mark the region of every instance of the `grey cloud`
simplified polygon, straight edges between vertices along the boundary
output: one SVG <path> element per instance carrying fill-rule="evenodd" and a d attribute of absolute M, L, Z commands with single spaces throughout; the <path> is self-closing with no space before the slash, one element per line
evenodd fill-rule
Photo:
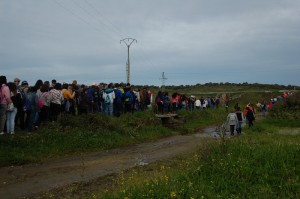
<path fill-rule="evenodd" d="M 132 79 L 134 84 L 161 84 L 159 78 L 163 71 L 168 77 L 167 84 L 185 84 L 202 83 L 214 81 L 221 82 L 251 82 L 293 84 L 299 85 L 300 44 L 300 2 L 296 0 L 261 0 L 245 1 L 231 0 L 227 1 L 217 0 L 206 1 L 202 0 L 181 1 L 177 0 L 161 1 L 157 0 L 149 1 L 130 0 L 126 1 L 104 1 L 88 0 L 84 1 L 56 0 L 35 1 L 31 0 L 23 1 L 1 0 L 0 5 L 0 71 L 10 78 L 19 75 L 33 82 L 40 77 L 46 79 L 56 78 L 62 81 L 80 80 L 84 83 L 90 83 L 96 81 L 126 81 L 126 75 L 125 70 L 127 58 L 127 48 L 124 44 L 120 44 L 120 40 L 127 37 L 135 38 L 139 42 L 133 44 L 130 50 L 131 55 Z M 249 77 L 242 72 L 250 70 L 253 76 Z"/>

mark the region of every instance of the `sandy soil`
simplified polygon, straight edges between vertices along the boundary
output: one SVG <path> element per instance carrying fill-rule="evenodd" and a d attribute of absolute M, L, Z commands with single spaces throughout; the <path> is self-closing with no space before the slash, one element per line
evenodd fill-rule
<path fill-rule="evenodd" d="M 119 172 L 122 170 L 128 169 L 138 165 L 146 165 L 158 161 L 170 158 L 197 150 L 203 141 L 209 137 L 215 137 L 214 128 L 208 128 L 205 133 L 189 135 L 174 136 L 147 143 L 143 143 L 127 147 L 103 151 L 81 154 L 83 155 L 72 156 L 51 160 L 37 164 L 32 164 L 20 166 L 8 167 L 4 167 L 0 169 L 0 198 L 10 199 L 11 198 L 19 198 L 25 196 L 30 196 L 74 183 L 79 182 L 86 182 L 100 177 Z"/>

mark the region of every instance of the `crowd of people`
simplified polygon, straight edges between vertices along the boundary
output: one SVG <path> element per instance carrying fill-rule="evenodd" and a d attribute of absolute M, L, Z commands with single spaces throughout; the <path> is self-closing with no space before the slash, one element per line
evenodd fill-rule
<path fill-rule="evenodd" d="M 197 110 L 202 110 L 210 108 L 218 108 L 220 103 L 220 99 L 217 97 L 195 97 L 194 95 L 188 96 L 177 93 L 173 93 L 170 99 L 168 92 L 165 92 L 159 91 L 156 97 L 155 98 L 155 102 L 158 108 L 158 113 L 165 113 L 176 112 L 179 110 L 186 110 L 190 111 Z"/>
<path fill-rule="evenodd" d="M 61 113 L 77 115 L 86 114 L 90 112 L 105 114 L 112 116 L 119 116 L 124 113 L 131 113 L 135 111 L 142 111 L 147 110 L 152 101 L 152 92 L 145 87 L 141 89 L 135 89 L 129 84 L 124 85 L 116 83 L 104 84 L 99 85 L 94 83 L 90 86 L 82 85 L 78 85 L 75 79 L 71 84 L 55 82 L 57 80 L 47 81 L 37 80 L 34 86 L 29 86 L 28 81 L 21 81 L 16 77 L 13 82 L 7 82 L 6 76 L 1 76 L 0 79 L 1 90 L 0 95 L 1 99 L 0 120 L 0 134 L 4 135 L 4 132 L 11 134 L 15 134 L 15 125 L 19 126 L 21 130 L 26 130 L 30 133 L 35 129 L 39 128 L 41 122 L 56 121 L 58 117 Z"/>
<path fill-rule="evenodd" d="M 242 125 L 245 121 L 248 124 L 249 128 L 252 127 L 255 120 L 256 109 L 255 109 L 254 105 L 250 103 L 247 106 L 246 105 L 242 111 L 238 104 L 238 103 L 234 106 L 234 110 L 230 112 L 227 116 L 227 123 L 229 126 L 230 135 L 233 136 L 234 136 L 234 131 L 236 131 L 237 135 L 241 135 L 242 131 Z"/>
<path fill-rule="evenodd" d="M 265 116 L 268 111 L 279 101 L 281 101 L 286 98 L 294 94 L 285 92 L 283 94 L 273 98 L 273 97 L 269 100 L 268 101 L 264 100 L 260 102 L 258 101 L 257 100 L 256 107 L 253 103 L 248 103 L 241 111 L 241 109 L 238 103 L 235 104 L 234 109 L 234 110 L 227 115 L 227 123 L 229 126 L 230 135 L 234 137 L 234 134 L 235 130 L 238 136 L 242 133 L 242 124 L 245 122 L 248 126 L 249 129 L 253 126 L 256 119 L 256 115 L 259 111 L 260 112 Z"/>
<path fill-rule="evenodd" d="M 145 87 L 132 89 L 134 88 L 129 84 L 99 84 L 94 83 L 90 86 L 82 85 L 78 85 L 76 80 L 69 84 L 65 83 L 61 84 L 54 79 L 51 82 L 47 81 L 37 80 L 34 86 L 29 86 L 28 81 L 22 81 L 16 77 L 13 82 L 7 82 L 6 76 L 0 76 L 0 84 L 1 88 L 0 93 L 0 134 L 3 135 L 4 133 L 15 134 L 15 126 L 17 126 L 22 130 L 27 130 L 30 134 L 34 129 L 38 129 L 42 122 L 57 121 L 59 115 L 63 113 L 67 114 L 80 115 L 90 113 L 90 112 L 104 114 L 117 117 L 124 113 L 132 113 L 136 111 L 142 111 L 146 110 L 154 104 L 157 108 L 157 113 L 163 114 L 185 110 L 191 111 L 196 110 L 201 110 L 213 108 L 218 108 L 220 104 L 220 98 L 216 97 L 202 97 L 188 96 L 177 93 L 173 93 L 170 98 L 168 92 L 159 91 L 153 100 L 152 92 Z M 235 106 L 236 121 L 231 123 L 235 125 L 238 133 L 241 134 L 241 122 L 245 116 L 250 127 L 255 119 L 255 110 L 254 106 L 249 104 L 242 113 L 239 106 Z M 268 106 L 270 109 L 273 105 L 264 102 L 256 104 L 259 110 L 266 111 Z M 227 111 L 229 99 L 223 102 Z M 272 103 L 275 103 L 277 99 L 273 99 Z M 228 121 L 230 120 L 228 115 Z"/>
<path fill-rule="evenodd" d="M 77 115 L 86 114 L 91 112 L 110 115 L 117 117 L 124 113 L 132 113 L 136 111 L 143 111 L 151 107 L 153 101 L 152 92 L 145 87 L 132 89 L 134 88 L 129 84 L 124 85 L 116 83 L 104 84 L 99 85 L 95 83 L 89 86 L 83 85 L 78 85 L 76 80 L 69 84 L 56 82 L 56 80 L 48 81 L 37 80 L 34 86 L 29 86 L 28 81 L 22 81 L 16 77 L 13 82 L 7 82 L 6 76 L 1 76 L 0 79 L 1 90 L 0 94 L 1 98 L 1 108 L 0 115 L 1 125 L 0 134 L 6 133 L 11 134 L 15 134 L 15 126 L 17 126 L 22 130 L 26 130 L 30 133 L 39 127 L 42 122 L 57 121 L 58 117 L 61 113 Z M 159 91 L 155 98 L 154 104 L 157 108 L 157 112 L 162 114 L 166 113 L 175 112 L 182 109 L 192 111 L 196 109 L 204 109 L 218 107 L 220 102 L 218 98 L 197 98 L 193 95 L 188 97 L 174 92 L 170 99 L 167 92 Z"/>

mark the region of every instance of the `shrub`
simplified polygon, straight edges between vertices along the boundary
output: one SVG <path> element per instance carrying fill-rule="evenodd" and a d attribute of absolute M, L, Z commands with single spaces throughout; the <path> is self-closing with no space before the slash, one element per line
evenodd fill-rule
<path fill-rule="evenodd" d="M 296 119 L 294 120 L 300 119 L 300 93 L 297 93 L 287 98 L 282 101 L 277 102 L 274 106 L 270 111 L 269 113 L 269 117 L 273 118 L 282 119 Z"/>

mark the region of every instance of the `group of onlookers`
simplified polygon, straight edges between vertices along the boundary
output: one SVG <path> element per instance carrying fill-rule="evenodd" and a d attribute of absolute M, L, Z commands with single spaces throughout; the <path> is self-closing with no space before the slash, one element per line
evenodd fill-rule
<path fill-rule="evenodd" d="M 5 127 L 8 134 L 15 134 L 15 123 L 22 130 L 26 130 L 30 133 L 35 129 L 39 128 L 41 122 L 56 121 L 61 113 L 72 114 L 77 115 L 82 114 L 86 114 L 91 112 L 105 114 L 112 116 L 119 116 L 124 113 L 147 110 L 152 101 L 152 95 L 151 91 L 145 88 L 139 89 L 133 89 L 130 84 L 123 85 L 121 84 L 106 84 L 98 85 L 94 83 L 90 86 L 82 85 L 78 86 L 76 79 L 71 84 L 63 83 L 63 84 L 56 82 L 56 80 L 48 81 L 37 80 L 34 86 L 29 86 L 27 81 L 21 82 L 19 78 L 15 78 L 13 82 L 7 82 L 6 76 L 1 76 L 0 79 L 1 90 L 0 95 L 1 100 L 0 117 L 0 134 L 4 135 Z"/>
<path fill-rule="evenodd" d="M 21 129 L 30 132 L 39 128 L 41 122 L 56 121 L 61 113 L 71 114 L 75 115 L 86 114 L 91 112 L 110 115 L 108 116 L 119 116 L 124 113 L 131 113 L 137 111 L 143 111 L 149 108 L 152 103 L 152 92 L 145 87 L 141 89 L 137 88 L 134 89 L 129 83 L 125 85 L 116 83 L 104 84 L 99 85 L 94 83 L 90 86 L 82 85 L 78 85 L 76 80 L 69 84 L 56 82 L 56 80 L 48 81 L 37 80 L 34 86 L 29 86 L 27 81 L 21 81 L 16 77 L 13 82 L 7 82 L 6 76 L 0 76 L 0 134 L 4 134 L 5 128 L 7 133 L 14 134 L 16 125 Z M 167 92 L 158 91 L 153 104 L 156 105 L 158 113 L 166 113 L 175 112 L 179 110 L 186 110 L 191 111 L 212 108 L 218 108 L 220 103 L 220 98 L 216 97 L 199 97 L 182 95 L 174 92 L 170 98 Z M 245 117 L 249 127 L 253 126 L 256 111 L 253 105 L 249 104 L 242 111 L 238 105 L 235 106 L 234 119 L 232 113 L 229 113 L 227 119 L 230 124 L 232 134 L 235 127 L 238 134 L 241 134 L 241 123 Z M 265 112 L 272 107 L 275 102 L 289 96 L 286 93 L 281 97 L 272 98 L 268 104 L 266 101 L 256 103 L 258 111 Z M 225 100 L 224 105 L 228 113 L 228 100 Z"/>

